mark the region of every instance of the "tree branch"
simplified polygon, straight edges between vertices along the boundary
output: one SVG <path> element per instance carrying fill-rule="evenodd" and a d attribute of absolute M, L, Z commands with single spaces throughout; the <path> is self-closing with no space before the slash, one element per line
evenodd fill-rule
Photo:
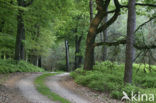
<path fill-rule="evenodd" d="M 126 40 L 117 40 L 119 41 L 111 42 L 106 42 L 94 43 L 94 47 L 103 45 L 110 46 L 117 46 L 121 44 L 126 44 Z"/>
<path fill-rule="evenodd" d="M 105 14 L 114 13 L 116 10 L 117 9 L 109 11 L 108 12 L 104 12 Z"/>
<path fill-rule="evenodd" d="M 138 27 L 135 31 L 136 32 L 142 27 L 148 23 L 149 22 L 156 18 L 156 16 L 155 16 L 153 17 L 152 17 L 147 21 L 143 23 L 139 26 Z"/>
<path fill-rule="evenodd" d="M 113 42 L 104 42 L 96 43 L 95 42 L 94 47 L 103 45 L 112 46 L 117 46 L 121 44 L 126 44 L 126 40 L 124 39 L 121 40 Z M 156 47 L 156 45 L 152 44 L 154 45 L 150 45 L 148 46 L 145 44 L 141 46 L 139 46 L 135 44 L 134 43 L 134 47 L 137 49 L 141 49 L 139 50 L 144 49 L 155 49 Z M 143 23 L 139 26 L 138 27 L 135 31 L 136 32 L 143 26 L 149 22 L 156 18 L 156 16 L 152 17 L 147 21 Z"/>
<path fill-rule="evenodd" d="M 119 40 L 114 42 L 106 42 L 94 43 L 94 47 L 103 45 L 110 46 L 119 46 L 117 45 L 124 44 L 122 45 L 126 44 L 126 40 L 124 38 L 123 40 Z M 140 45 L 134 44 L 133 46 L 137 49 L 141 50 L 145 50 L 146 48 L 146 50 L 151 49 L 156 49 L 156 45 L 152 44 L 153 45 Z"/>
<path fill-rule="evenodd" d="M 137 6 L 145 6 L 152 7 L 156 7 L 156 5 L 152 4 L 147 4 L 139 3 L 134 4 Z M 128 8 L 128 5 L 120 5 L 122 9 L 123 8 Z"/>
<path fill-rule="evenodd" d="M 147 50 L 152 49 L 156 49 L 156 45 L 152 44 L 154 45 L 143 45 L 141 46 L 134 44 L 134 47 L 137 49 L 141 50 L 145 50 L 146 49 Z"/>
<path fill-rule="evenodd" d="M 156 5 L 152 4 L 148 4 L 136 3 L 136 5 L 141 6 L 147 6 L 152 7 L 156 7 Z"/>
<path fill-rule="evenodd" d="M 115 10 L 115 13 L 111 19 L 100 27 L 98 28 L 96 34 L 97 34 L 108 28 L 111 24 L 115 22 L 119 15 L 120 11 L 120 5 L 118 1 L 119 0 L 114 0 L 114 1 L 116 8 L 113 12 L 112 10 L 113 13 Z"/>

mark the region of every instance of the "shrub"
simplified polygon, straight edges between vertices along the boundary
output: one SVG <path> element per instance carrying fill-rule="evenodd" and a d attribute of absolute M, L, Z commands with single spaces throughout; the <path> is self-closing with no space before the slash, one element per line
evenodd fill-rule
<path fill-rule="evenodd" d="M 109 95 L 113 98 L 116 99 L 121 99 L 122 95 L 123 96 L 120 91 L 116 90 L 112 91 L 113 92 Z"/>
<path fill-rule="evenodd" d="M 12 60 L 0 60 L 0 73 L 4 73 L 2 74 L 6 73 L 21 72 L 43 72 L 44 70 L 43 69 L 33 65 L 24 61 L 20 61 L 17 63 L 16 61 Z"/>
<path fill-rule="evenodd" d="M 95 90 L 103 92 L 108 92 L 112 98 L 119 99 L 121 99 L 123 95 L 122 92 L 124 91 L 129 95 L 131 95 L 131 92 L 135 93 L 141 92 L 145 93 L 149 88 L 153 88 L 153 89 L 155 92 L 154 88 L 156 88 L 156 80 L 155 75 L 156 77 L 156 72 L 149 72 L 144 73 L 143 68 L 144 70 L 144 66 L 142 63 L 141 66 L 138 64 L 134 64 L 133 67 L 133 83 L 131 86 L 130 84 L 126 85 L 123 84 L 124 70 L 124 64 L 120 64 L 109 62 L 111 61 L 107 61 L 105 62 L 100 62 L 102 63 L 97 62 L 92 71 L 85 71 L 81 68 L 78 69 L 71 73 L 71 75 L 75 80 L 77 83 L 88 87 Z M 156 66 L 152 66 L 152 70 L 156 70 Z M 140 71 L 136 73 L 136 72 L 139 67 L 140 69 Z M 146 63 L 146 67 L 150 67 L 147 65 Z M 148 68 L 145 69 L 148 70 Z"/>

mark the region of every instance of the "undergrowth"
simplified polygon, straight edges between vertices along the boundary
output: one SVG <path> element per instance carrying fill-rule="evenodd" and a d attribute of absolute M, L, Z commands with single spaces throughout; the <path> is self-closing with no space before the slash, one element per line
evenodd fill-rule
<path fill-rule="evenodd" d="M 144 66 L 144 64 L 134 64 L 133 67 L 133 83 L 131 84 L 124 85 L 123 81 L 124 73 L 124 65 L 122 64 L 113 63 L 109 61 L 105 61 L 107 62 L 103 62 L 99 63 L 97 62 L 92 71 L 85 71 L 81 68 L 79 68 L 73 72 L 72 71 L 71 75 L 75 80 L 77 83 L 88 87 L 94 90 L 107 93 L 113 98 L 117 99 L 121 99 L 123 95 L 123 91 L 124 91 L 130 96 L 132 91 L 137 94 L 138 93 L 152 93 L 156 95 L 156 74 L 155 69 L 156 71 L 156 66 L 151 66 L 151 68 L 152 72 L 151 73 L 148 65 Z"/>
<path fill-rule="evenodd" d="M 16 72 L 43 72 L 44 70 L 43 69 L 33 65 L 24 61 L 21 61 L 17 62 L 13 60 L 7 59 L 9 60 L 0 60 L 0 74 L 4 74 Z"/>

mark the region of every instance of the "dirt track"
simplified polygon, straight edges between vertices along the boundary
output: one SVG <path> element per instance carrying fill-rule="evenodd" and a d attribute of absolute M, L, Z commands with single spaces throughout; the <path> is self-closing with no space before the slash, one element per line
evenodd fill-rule
<path fill-rule="evenodd" d="M 0 85 L 0 103 L 58 103 L 60 102 L 55 102 L 50 100 L 46 97 L 42 95 L 36 90 L 34 85 L 33 82 L 36 77 L 42 74 L 40 73 L 18 73 L 10 76 L 3 85 Z M 50 88 L 52 92 L 54 92 L 67 99 L 73 103 L 120 103 L 120 101 L 113 100 L 108 98 L 106 94 L 100 93 L 93 91 L 86 87 L 81 86 L 76 84 L 73 80 L 69 75 L 69 73 L 62 73 L 64 74 L 59 74 L 55 76 L 48 77 L 46 81 L 46 85 Z"/>
<path fill-rule="evenodd" d="M 26 77 L 22 79 L 18 82 L 16 86 L 19 88 L 23 96 L 29 101 L 33 103 L 56 103 L 58 102 L 54 102 L 50 100 L 46 97 L 40 94 L 36 89 L 33 82 L 36 77 L 42 74 L 33 74 L 31 75 Z"/>

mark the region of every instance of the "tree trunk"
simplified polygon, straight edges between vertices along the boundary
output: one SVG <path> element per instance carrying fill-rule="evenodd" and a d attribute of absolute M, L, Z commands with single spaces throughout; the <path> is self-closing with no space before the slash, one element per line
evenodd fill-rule
<path fill-rule="evenodd" d="M 128 15 L 127 30 L 127 34 L 126 49 L 126 56 L 125 67 L 124 82 L 125 83 L 132 83 L 132 67 L 133 63 L 134 49 L 133 45 L 134 43 L 134 37 L 136 26 L 136 18 L 135 3 L 137 1 L 133 0 L 129 0 L 128 7 Z"/>
<path fill-rule="evenodd" d="M 93 0 L 90 0 L 89 7 L 90 5 L 90 22 L 92 22 L 93 18 Z M 93 63 L 92 65 L 96 64 L 95 63 L 94 50 L 94 46 L 93 49 L 92 47 L 93 51 L 92 53 L 94 54 L 91 54 L 92 59 L 91 59 Z M 94 37 L 94 39 L 95 39 L 95 38 Z M 95 40 L 94 41 L 95 43 Z"/>
<path fill-rule="evenodd" d="M 82 36 L 78 37 L 76 34 L 75 39 L 75 69 L 79 68 L 81 64 L 82 58 L 83 57 L 79 54 L 80 52 L 80 46 L 82 38 Z"/>
<path fill-rule="evenodd" d="M 106 22 L 108 23 L 106 23 L 101 26 L 100 27 L 100 23 L 101 23 L 103 19 L 108 13 L 105 12 L 104 14 L 104 10 L 107 8 L 108 8 L 110 1 L 111 0 L 96 0 L 97 8 L 98 11 L 96 15 L 91 21 L 89 30 L 87 35 L 86 46 L 85 58 L 84 65 L 84 69 L 87 70 L 92 70 L 93 68 L 94 62 L 95 64 L 94 57 L 94 51 L 95 43 L 95 39 L 98 33 L 100 33 L 108 28 L 111 24 L 115 22 L 116 18 L 117 19 L 120 12 L 120 5 L 118 1 L 119 0 L 114 0 L 114 5 L 115 3 L 116 8 L 115 12 L 111 19 Z"/>
<path fill-rule="evenodd" d="M 30 55 L 30 57 L 29 58 L 31 59 L 29 59 L 30 63 L 36 66 L 38 66 L 38 57 L 35 55 Z"/>
<path fill-rule="evenodd" d="M 95 41 L 95 37 L 94 34 L 95 36 L 96 31 L 95 28 L 97 27 L 94 27 L 94 31 L 93 32 L 89 32 L 87 36 L 86 45 L 86 51 L 85 55 L 84 68 L 86 70 L 92 70 L 93 68 L 94 62 L 95 64 L 94 55 L 94 46 L 93 45 Z M 90 0 L 89 4 L 90 10 L 90 23 L 92 23 L 93 17 L 93 2 L 94 1 Z M 90 25 L 90 29 L 92 26 L 94 25 Z M 91 36 L 92 34 L 93 36 Z"/>
<path fill-rule="evenodd" d="M 103 45 L 105 46 L 102 46 L 102 61 L 106 61 L 107 59 L 107 46 Z M 103 39 L 102 37 L 102 42 L 106 42 L 107 41 L 107 37 L 108 33 L 107 34 L 107 29 L 103 31 L 101 35 L 102 35 Z M 104 17 L 103 22 L 104 25 L 107 21 L 107 17 L 108 16 Z M 104 12 L 107 12 L 107 8 L 106 11 Z"/>
<path fill-rule="evenodd" d="M 40 55 L 38 58 L 38 67 L 40 67 L 41 69 L 42 65 L 42 59 Z"/>
<path fill-rule="evenodd" d="M 90 12 L 90 21 L 92 21 L 93 17 L 93 0 L 90 0 L 89 4 Z"/>
<path fill-rule="evenodd" d="M 65 44 L 66 56 L 66 70 L 69 71 L 69 47 L 68 42 L 69 41 L 65 40 Z"/>
<path fill-rule="evenodd" d="M 87 70 L 92 70 L 93 68 L 94 63 L 95 65 L 94 54 L 94 46 L 96 35 L 97 29 L 99 25 L 103 18 L 103 14 L 99 12 L 98 13 L 94 19 L 92 21 L 90 25 L 89 31 L 87 35 L 86 46 L 85 58 L 84 65 L 84 69 Z"/>
<path fill-rule="evenodd" d="M 94 36 L 93 38 L 89 37 L 87 37 L 86 50 L 85 56 L 84 67 L 85 70 L 92 70 L 93 69 L 94 61 L 94 46 L 93 45 L 95 40 Z M 90 41 L 90 39 L 91 39 L 91 40 Z"/>
<path fill-rule="evenodd" d="M 24 60 L 25 58 L 25 53 L 23 40 L 25 40 L 25 34 L 24 23 L 22 15 L 23 17 L 23 11 L 22 10 L 18 10 L 17 21 L 17 34 L 16 39 L 15 54 L 15 60 L 22 60 L 20 59 Z M 24 1 L 18 0 L 18 6 L 22 6 Z"/>
<path fill-rule="evenodd" d="M 20 60 L 25 60 L 25 51 L 24 42 L 23 42 L 25 39 L 25 33 L 24 22 L 23 17 L 24 11 L 22 10 L 18 10 L 17 21 L 17 34 L 16 38 L 15 53 L 15 58 L 14 56 L 15 60 L 19 61 Z M 25 7 L 26 7 L 32 4 L 33 0 L 31 0 L 27 3 L 26 4 L 25 0 L 17 0 L 18 6 Z M 13 2 L 12 0 L 11 3 Z"/>
<path fill-rule="evenodd" d="M 25 43 L 24 45 L 25 36 L 24 23 L 23 24 L 23 30 L 24 30 L 22 34 L 21 49 L 20 51 L 21 53 L 20 52 L 21 56 L 21 59 L 24 60 L 25 60 L 25 54 L 26 56 L 25 49 Z"/>

